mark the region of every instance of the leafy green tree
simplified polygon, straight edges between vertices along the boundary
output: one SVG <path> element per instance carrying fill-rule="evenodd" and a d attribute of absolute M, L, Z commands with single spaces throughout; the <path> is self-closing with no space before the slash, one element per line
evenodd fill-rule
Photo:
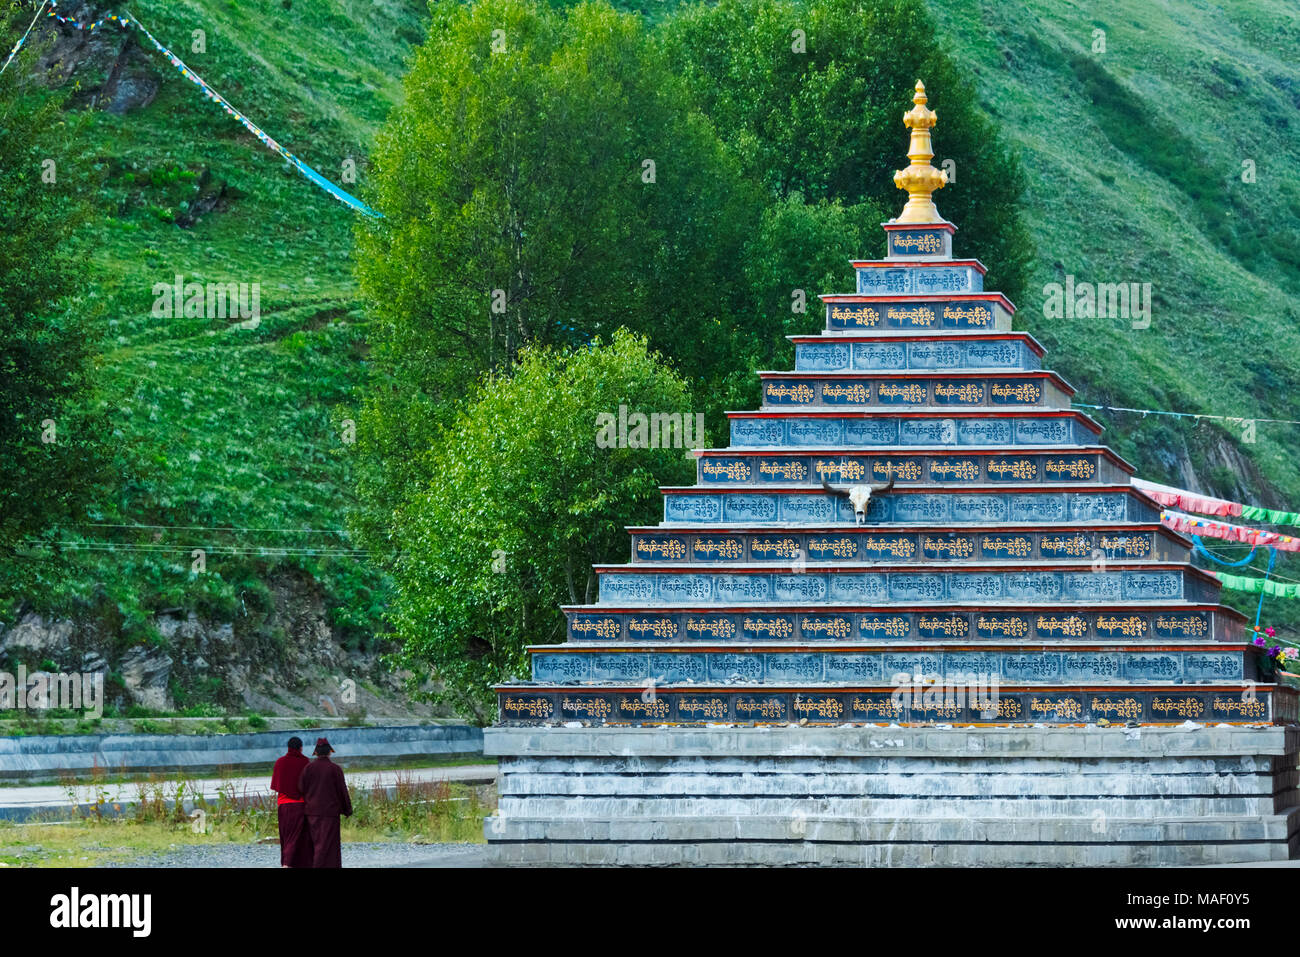
<path fill-rule="evenodd" d="M 396 636 L 403 641 L 402 663 L 420 676 L 431 674 L 444 686 L 442 697 L 466 716 L 485 723 L 496 713 L 492 686 L 503 679 L 527 675 L 525 645 L 563 640 L 565 625 L 559 605 L 595 602 L 598 583 L 592 564 L 626 560 L 629 545 L 625 524 L 655 521 L 661 516 L 660 484 L 689 484 L 694 473 L 691 457 L 680 448 L 601 447 L 597 440 L 598 415 L 620 413 L 689 413 L 690 389 L 640 338 L 619 330 L 609 342 L 564 350 L 539 348 L 524 351 L 513 373 L 487 375 L 460 416 L 443 431 L 418 466 L 428 479 L 392 519 L 392 572 L 397 589 L 393 618 Z"/>
<path fill-rule="evenodd" d="M 420 423 L 436 420 L 442 402 L 458 397 L 479 373 L 511 364 L 525 344 L 574 345 L 623 327 L 644 333 L 695 381 L 726 367 L 742 334 L 728 318 L 741 289 L 733 267 L 761 210 L 706 122 L 690 108 L 685 92 L 638 17 L 593 2 L 562 11 L 528 0 L 483 0 L 475 5 L 435 2 L 429 40 L 417 53 L 406 81 L 406 100 L 379 137 L 373 156 L 377 187 L 371 198 L 386 218 L 361 226 L 357 273 L 376 319 L 370 339 L 381 392 L 363 414 L 362 439 L 385 465 L 369 488 L 377 495 L 412 479 L 399 468 L 428 438 Z"/>
<path fill-rule="evenodd" d="M 724 409 L 754 408 L 760 401 L 760 383 L 753 370 L 789 367 L 788 335 L 815 333 L 825 327 L 824 311 L 817 296 L 825 292 L 853 290 L 855 279 L 850 263 L 874 237 L 885 211 L 868 201 L 848 208 L 837 201 L 806 202 L 797 194 L 776 199 L 763 211 L 758 227 L 748 241 L 739 269 L 746 296 L 739 305 L 749 313 L 739 320 L 745 334 L 730 368 L 697 400 L 720 432 L 725 426 L 719 412 Z"/>
<path fill-rule="evenodd" d="M 21 570 L 11 561 L 28 536 L 37 536 L 76 513 L 104 465 L 97 425 L 83 412 L 90 389 L 96 341 L 85 302 L 76 299 L 78 272 L 66 241 L 86 213 L 71 189 L 72 173 L 62 161 L 71 123 L 61 109 L 61 98 L 24 78 L 24 68 L 36 51 L 26 48 L 0 78 L 0 265 L 0 567 L 0 597 L 14 589 Z M 31 12 L 14 4 L 0 18 L 2 36 L 15 37 L 26 28 Z"/>
<path fill-rule="evenodd" d="M 936 195 L 941 214 L 958 225 L 962 252 L 983 259 L 990 268 L 990 288 L 1001 288 L 1014 300 L 1024 291 L 1030 246 L 1016 208 L 1025 183 L 1020 164 L 979 109 L 974 87 L 946 52 L 922 0 L 723 0 L 681 7 L 661 28 L 663 46 L 690 88 L 695 104 L 710 118 L 747 175 L 763 183 L 775 196 L 801 195 L 808 203 L 836 199 L 850 207 L 865 203 L 896 216 L 905 198 L 892 182 L 893 171 L 906 165 L 907 133 L 901 123 L 916 79 L 923 79 L 940 120 L 935 133 L 936 163 L 952 159 L 957 182 Z M 883 255 L 883 234 L 874 228 L 856 255 Z"/>
<path fill-rule="evenodd" d="M 819 293 L 852 289 L 851 257 L 880 251 L 879 224 L 904 202 L 890 178 L 908 142 L 900 121 L 918 68 L 944 95 L 958 163 L 987 164 L 996 142 L 936 45 L 931 24 L 914 2 L 735 0 L 674 15 L 658 33 L 598 2 L 557 10 L 532 0 L 482 0 L 474 5 L 435 1 L 430 38 L 413 61 L 404 100 L 377 141 L 373 201 L 387 218 L 360 226 L 358 276 L 371 307 L 372 383 L 360 417 L 362 533 L 379 554 L 396 554 L 391 570 L 401 593 L 392 617 L 409 666 L 424 675 L 430 666 L 461 710 L 485 721 L 492 711 L 491 683 L 524 669 L 523 644 L 559 639 L 564 623 L 554 605 L 594 599 L 589 565 L 624 553 L 623 521 L 659 513 L 653 477 L 678 460 L 636 467 L 611 453 L 593 454 L 591 417 L 626 400 L 665 410 L 694 405 L 721 435 L 721 409 L 756 404 L 754 369 L 788 365 L 787 335 L 822 328 Z M 673 368 L 674 395 L 624 387 L 630 373 L 614 363 L 601 383 L 595 353 L 564 352 L 628 329 Z M 1015 249 L 1014 165 L 1005 167 L 1007 192 L 983 191 L 999 212 L 979 222 L 1000 224 L 988 242 Z M 805 23 L 814 55 L 790 56 L 791 17 Z M 457 401 L 486 373 L 468 411 Z M 491 571 L 498 550 L 513 573 Z M 629 347 L 620 332 L 611 356 Z"/>

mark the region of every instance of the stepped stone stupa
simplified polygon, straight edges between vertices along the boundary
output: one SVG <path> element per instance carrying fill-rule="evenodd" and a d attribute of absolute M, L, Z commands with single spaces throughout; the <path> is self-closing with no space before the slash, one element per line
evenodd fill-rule
<path fill-rule="evenodd" d="M 826 329 L 794 337 L 795 371 L 761 372 L 763 408 L 731 414 L 728 448 L 698 450 L 698 484 L 664 489 L 664 522 L 631 529 L 631 563 L 601 567 L 598 604 L 567 608 L 567 642 L 530 648 L 532 679 L 499 687 L 500 724 L 486 732 L 486 752 L 499 757 L 499 811 L 484 823 L 495 861 L 522 864 L 1138 865 L 1237 862 L 1287 858 L 1297 845 L 1297 700 L 1294 690 L 1260 678 L 1241 614 L 1220 604 L 1218 580 L 1190 564 L 1190 541 L 1160 524 L 1159 506 L 1130 484 L 1131 466 L 1100 442 L 1100 425 L 1071 406 L 1072 386 L 1042 365 L 1044 350 L 1030 333 L 1012 330 L 1013 304 L 983 287 L 984 265 L 951 254 L 955 226 L 940 217 L 932 196 L 947 180 L 931 163 L 935 115 L 919 81 L 908 113 L 910 165 L 894 179 L 909 195 L 901 216 L 886 224 L 886 260 L 856 262 L 857 292 L 824 296 Z"/>

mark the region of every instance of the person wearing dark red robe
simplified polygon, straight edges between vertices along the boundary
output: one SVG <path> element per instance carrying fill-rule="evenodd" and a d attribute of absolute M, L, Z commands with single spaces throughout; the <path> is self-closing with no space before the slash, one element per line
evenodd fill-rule
<path fill-rule="evenodd" d="M 313 868 L 338 868 L 342 866 L 341 855 L 340 816 L 352 816 L 353 809 L 342 769 L 328 757 L 334 751 L 325 737 L 317 738 L 313 759 L 301 772 L 299 787 L 305 801 L 305 811 L 313 847 Z"/>
<path fill-rule="evenodd" d="M 302 771 L 310 764 L 310 760 L 302 754 L 302 740 L 295 736 L 287 741 L 287 752 L 274 763 L 271 789 L 277 793 L 277 807 L 282 867 L 295 867 L 308 868 L 312 866 L 313 850 L 305 813 L 305 802 L 299 787 L 299 781 Z"/>

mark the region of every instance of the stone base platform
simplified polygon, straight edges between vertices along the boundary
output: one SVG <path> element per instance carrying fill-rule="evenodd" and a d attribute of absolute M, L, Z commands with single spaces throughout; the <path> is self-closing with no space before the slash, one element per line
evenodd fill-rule
<path fill-rule="evenodd" d="M 1300 730 L 1292 727 L 1188 727 L 1123 728 L 945 727 L 588 728 L 536 727 L 486 729 L 483 752 L 499 758 L 499 812 L 484 823 L 493 863 L 514 865 L 1178 866 L 1286 860 L 1300 851 L 1300 799 L 1296 788 Z"/>

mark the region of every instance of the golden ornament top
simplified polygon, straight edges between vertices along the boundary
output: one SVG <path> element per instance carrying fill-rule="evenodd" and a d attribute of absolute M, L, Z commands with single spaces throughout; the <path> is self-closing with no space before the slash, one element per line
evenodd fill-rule
<path fill-rule="evenodd" d="M 893 222 L 903 224 L 920 224 L 944 222 L 933 201 L 932 193 L 947 184 L 947 172 L 936 168 L 930 162 L 933 157 L 931 130 L 937 122 L 937 113 L 926 106 L 927 98 L 923 82 L 917 80 L 913 99 L 914 107 L 903 115 L 903 122 L 911 131 L 908 156 L 910 164 L 906 169 L 895 172 L 894 179 L 896 186 L 908 192 L 908 200 L 901 213 Z"/>

